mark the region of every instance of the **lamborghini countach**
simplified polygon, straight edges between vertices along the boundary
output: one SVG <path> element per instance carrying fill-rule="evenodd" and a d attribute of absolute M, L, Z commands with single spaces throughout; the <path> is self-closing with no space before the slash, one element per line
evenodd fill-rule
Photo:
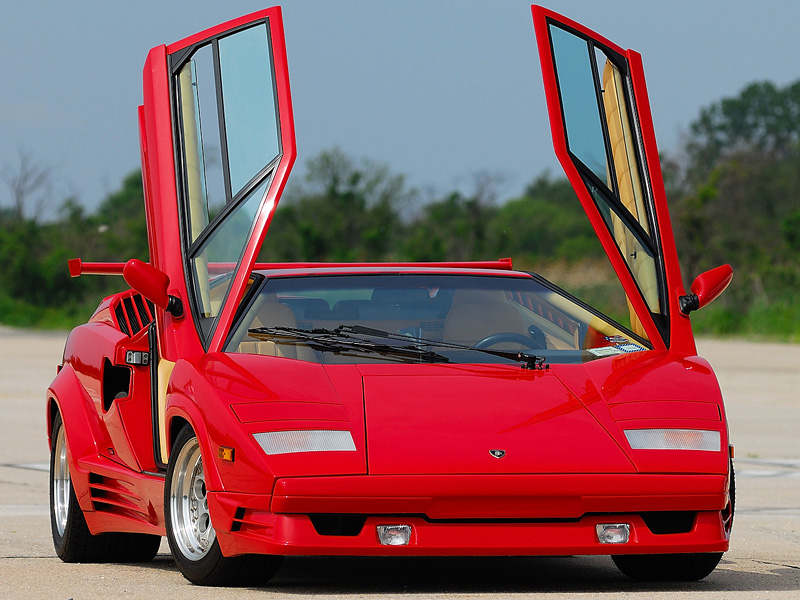
<path fill-rule="evenodd" d="M 697 580 L 711 573 L 729 546 L 735 494 L 730 445 L 720 388 L 708 363 L 697 356 L 689 314 L 717 298 L 733 276 L 727 264 L 700 275 L 687 292 L 683 285 L 668 210 L 640 56 L 545 8 L 532 8 L 556 153 L 624 291 L 629 319 L 613 319 L 537 274 L 514 270 L 510 259 L 454 263 L 259 263 L 259 251 L 296 156 L 291 99 L 280 8 L 269 8 L 151 50 L 145 62 L 139 124 L 150 262 L 113 263 L 70 261 L 71 274 L 122 275 L 131 288 L 104 299 L 87 322 L 70 332 L 58 372 L 46 395 L 52 537 L 57 555 L 66 562 L 151 560 L 165 535 L 178 568 L 190 582 L 205 585 L 252 585 L 268 581 L 288 555 L 392 556 L 609 555 L 625 575 L 648 580 Z"/>

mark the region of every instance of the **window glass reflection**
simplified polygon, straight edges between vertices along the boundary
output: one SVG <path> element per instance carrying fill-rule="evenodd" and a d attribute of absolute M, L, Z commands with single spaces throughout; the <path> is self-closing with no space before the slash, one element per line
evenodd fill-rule
<path fill-rule="evenodd" d="M 661 296 L 652 233 L 638 152 L 638 141 L 635 136 L 635 116 L 630 113 L 633 102 L 628 99 L 627 78 L 604 51 L 583 38 L 552 25 L 550 29 L 561 100 L 569 149 L 598 179 L 584 175 L 584 182 L 651 312 L 662 313 Z M 632 331 L 645 338 L 644 329 L 629 302 Z M 635 221 L 641 228 L 635 227 L 630 221 Z"/>
<path fill-rule="evenodd" d="M 215 317 L 219 314 L 221 307 L 231 283 L 232 277 L 248 239 L 269 183 L 269 178 L 250 193 L 248 197 L 236 207 L 205 241 L 192 260 L 196 286 L 198 303 L 202 317 Z"/>
<path fill-rule="evenodd" d="M 271 57 L 266 25 L 262 24 L 219 40 L 219 53 L 225 124 L 230 175 L 231 193 L 235 197 L 246 184 L 279 154 L 278 130 L 271 67 Z"/>
<path fill-rule="evenodd" d="M 562 29 L 550 26 L 557 74 L 566 129 L 568 148 L 602 181 L 606 181 L 608 174 L 607 158 L 596 88 L 591 63 L 590 47 L 586 41 Z"/>
<path fill-rule="evenodd" d="M 225 192 L 221 158 L 221 146 L 212 50 L 210 45 L 199 49 L 181 70 L 178 76 L 179 109 L 182 122 L 184 162 L 188 200 L 189 230 L 192 242 L 197 239 L 213 217 L 225 204 Z"/>

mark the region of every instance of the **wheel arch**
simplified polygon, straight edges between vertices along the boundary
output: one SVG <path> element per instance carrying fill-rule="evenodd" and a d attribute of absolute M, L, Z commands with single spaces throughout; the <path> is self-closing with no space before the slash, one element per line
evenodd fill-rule
<path fill-rule="evenodd" d="M 75 372 L 69 364 L 65 364 L 47 390 L 46 401 L 47 435 L 50 449 L 52 445 L 53 426 L 56 416 L 60 414 L 65 434 L 70 475 L 76 496 L 84 512 L 92 512 L 92 507 L 89 499 L 88 472 L 80 467 L 81 458 L 98 457 L 98 448 L 108 443 L 96 418 L 92 418 L 93 401 L 79 380 Z"/>
<path fill-rule="evenodd" d="M 221 476 L 217 467 L 209 434 L 203 415 L 193 400 L 179 393 L 168 394 L 167 402 L 166 419 L 168 450 L 171 456 L 173 444 L 184 427 L 191 428 L 198 440 L 204 460 L 203 465 L 210 488 L 215 491 L 223 491 L 224 487 Z"/>

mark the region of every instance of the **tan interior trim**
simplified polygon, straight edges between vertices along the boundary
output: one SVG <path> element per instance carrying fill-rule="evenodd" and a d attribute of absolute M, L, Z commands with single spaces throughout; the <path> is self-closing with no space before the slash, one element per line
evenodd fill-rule
<path fill-rule="evenodd" d="M 165 414 L 166 408 L 166 393 L 167 389 L 175 363 L 161 358 L 158 365 L 158 384 L 158 397 L 157 399 L 158 413 L 157 417 L 158 421 L 160 460 L 162 464 L 167 464 L 169 456 L 169 451 L 167 442 Z"/>

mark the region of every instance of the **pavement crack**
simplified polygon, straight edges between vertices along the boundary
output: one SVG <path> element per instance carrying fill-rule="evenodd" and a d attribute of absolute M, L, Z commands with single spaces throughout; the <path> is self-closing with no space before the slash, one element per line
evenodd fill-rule
<path fill-rule="evenodd" d="M 758 560 L 754 560 L 754 562 L 767 565 L 778 566 L 787 568 L 796 569 L 800 570 L 800 566 L 782 563 L 778 563 L 774 562 Z"/>
<path fill-rule="evenodd" d="M 5 485 L 10 485 L 20 487 L 31 487 L 30 483 L 15 481 L 0 479 L 0 484 Z"/>

